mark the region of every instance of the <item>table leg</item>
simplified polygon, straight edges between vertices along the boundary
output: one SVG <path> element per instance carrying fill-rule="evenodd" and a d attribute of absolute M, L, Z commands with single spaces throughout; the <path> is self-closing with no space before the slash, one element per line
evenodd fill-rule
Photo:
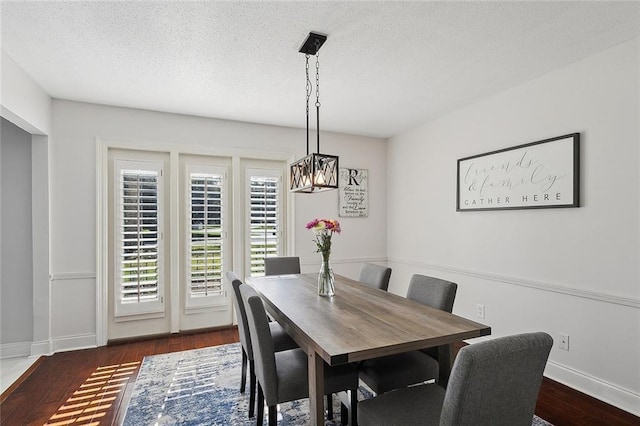
<path fill-rule="evenodd" d="M 310 418 L 310 424 L 313 426 L 320 426 L 324 425 L 324 360 L 314 351 L 310 351 L 308 355 L 309 396 Z"/>

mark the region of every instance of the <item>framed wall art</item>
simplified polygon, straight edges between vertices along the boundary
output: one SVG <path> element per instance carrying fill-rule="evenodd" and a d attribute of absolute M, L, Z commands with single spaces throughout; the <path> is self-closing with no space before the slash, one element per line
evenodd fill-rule
<path fill-rule="evenodd" d="M 580 133 L 574 133 L 464 158 L 457 160 L 457 211 L 579 207 L 579 165 Z"/>
<path fill-rule="evenodd" d="M 340 168 L 339 179 L 339 217 L 368 217 L 368 169 L 346 168 Z"/>

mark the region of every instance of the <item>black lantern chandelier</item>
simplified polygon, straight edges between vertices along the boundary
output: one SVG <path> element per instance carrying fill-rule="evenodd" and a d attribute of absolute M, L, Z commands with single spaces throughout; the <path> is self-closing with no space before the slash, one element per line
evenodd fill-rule
<path fill-rule="evenodd" d="M 306 74 L 306 107 L 307 155 L 290 165 L 290 188 L 292 192 L 313 193 L 338 188 L 338 156 L 324 154 L 320 154 L 320 137 L 319 114 L 320 109 L 319 92 L 319 49 L 326 40 L 327 36 L 311 32 L 298 51 L 305 54 L 306 62 L 305 66 Z M 309 153 L 309 102 L 312 91 L 312 85 L 309 76 L 309 55 L 316 55 L 316 105 L 317 127 L 317 153 Z"/>

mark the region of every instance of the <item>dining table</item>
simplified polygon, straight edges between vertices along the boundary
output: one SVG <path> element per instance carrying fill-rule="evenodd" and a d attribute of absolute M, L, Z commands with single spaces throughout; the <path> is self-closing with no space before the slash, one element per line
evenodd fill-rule
<path fill-rule="evenodd" d="M 317 289 L 317 274 L 293 274 L 246 278 L 246 282 L 259 293 L 270 316 L 275 319 L 307 354 L 308 362 L 310 425 L 324 425 L 324 365 L 335 366 L 415 350 L 444 345 L 491 334 L 490 327 L 444 311 L 432 308 L 393 293 L 375 288 L 340 275 L 335 275 L 335 293 L 332 297 L 319 296 Z"/>

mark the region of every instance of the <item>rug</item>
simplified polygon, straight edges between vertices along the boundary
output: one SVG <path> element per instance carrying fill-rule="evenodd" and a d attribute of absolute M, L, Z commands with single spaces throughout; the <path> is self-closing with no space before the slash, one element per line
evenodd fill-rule
<path fill-rule="evenodd" d="M 248 382 L 245 394 L 239 392 L 241 369 L 241 345 L 236 343 L 225 345 L 145 357 L 139 372 L 123 422 L 123 426 L 162 426 L 167 425 L 200 426 L 224 425 L 255 426 L 255 418 L 248 419 Z M 309 424 L 308 399 L 279 404 L 278 417 L 278 425 L 304 425 Z M 339 426 L 340 411 L 338 398 L 334 397 L 334 421 L 326 421 L 325 426 Z M 362 385 L 359 390 L 359 400 L 371 397 L 371 391 Z M 535 416 L 532 426 L 551 426 L 547 422 Z"/>

